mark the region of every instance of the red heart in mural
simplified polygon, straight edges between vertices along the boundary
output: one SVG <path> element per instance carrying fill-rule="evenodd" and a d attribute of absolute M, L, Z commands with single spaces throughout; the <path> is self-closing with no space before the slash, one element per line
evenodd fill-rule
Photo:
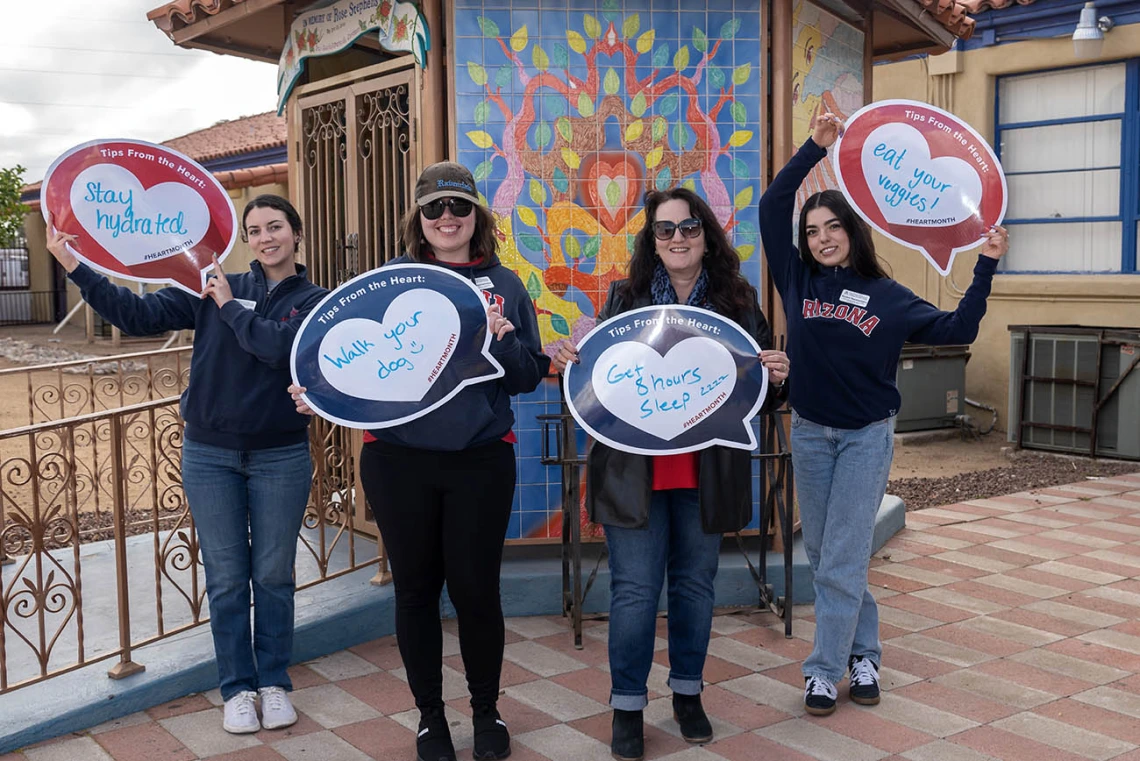
<path fill-rule="evenodd" d="M 595 215 L 604 228 L 612 234 L 618 234 L 623 229 L 634 210 L 641 192 L 643 172 L 639 164 L 625 153 L 597 153 L 582 163 L 579 176 L 581 202 L 584 207 L 595 210 Z"/>

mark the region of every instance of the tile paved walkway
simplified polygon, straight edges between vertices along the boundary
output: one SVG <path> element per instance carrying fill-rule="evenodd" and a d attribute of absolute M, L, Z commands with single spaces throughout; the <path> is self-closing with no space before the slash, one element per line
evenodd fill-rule
<path fill-rule="evenodd" d="M 662 638 L 650 682 L 651 702 L 647 712 L 647 758 L 674 761 L 810 760 L 1011 761 L 1140 761 L 1140 476 L 1136 474 L 909 513 L 907 526 L 874 558 L 870 578 L 881 607 L 885 694 L 880 706 L 866 709 L 848 702 L 843 686 L 838 712 L 822 719 L 804 715 L 799 661 L 809 653 L 813 627 L 810 606 L 797 607 L 793 639 L 784 639 L 780 622 L 768 613 L 734 612 L 716 617 L 706 672 L 705 704 L 713 718 L 715 741 L 701 748 L 686 746 L 672 721 Z M 281 761 L 408 761 L 412 759 L 416 716 L 393 638 L 387 637 L 293 668 L 300 722 L 288 730 L 233 737 L 222 732 L 218 693 L 191 696 L 106 725 L 3 756 L 0 761 Z M 589 761 L 608 758 L 606 623 L 589 621 L 584 649 L 576 652 L 561 618 L 510 619 L 500 708 L 514 735 L 514 761 Z M 447 622 L 444 688 L 460 759 L 470 759 L 471 735 L 454 621 Z"/>

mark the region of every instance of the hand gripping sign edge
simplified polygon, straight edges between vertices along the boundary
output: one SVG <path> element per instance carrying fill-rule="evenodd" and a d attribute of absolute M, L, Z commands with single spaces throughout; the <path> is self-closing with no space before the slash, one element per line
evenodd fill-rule
<path fill-rule="evenodd" d="M 224 262 L 236 241 L 238 225 L 236 212 L 226 190 L 209 171 L 183 153 L 161 145 L 126 138 L 93 140 L 70 148 L 54 160 L 46 173 L 42 186 L 41 209 L 45 222 L 51 212 L 55 229 L 77 235 L 77 240 L 65 245 L 78 259 L 105 275 L 139 282 L 168 283 L 194 295 L 201 295 L 214 256 Z M 139 190 L 141 207 L 147 212 L 154 211 L 155 196 L 181 203 L 180 211 L 187 212 L 186 203 L 194 206 L 186 223 L 201 228 L 195 232 L 156 232 L 168 240 L 148 246 L 130 237 L 112 251 L 105 238 L 116 241 L 123 230 L 89 230 L 89 224 L 100 213 L 88 207 L 104 202 L 83 200 L 78 211 L 71 201 L 82 178 L 101 180 L 112 176 L 132 184 L 130 214 L 122 214 L 129 221 L 140 221 L 156 227 L 162 224 L 161 212 L 156 219 L 135 216 L 133 204 L 134 189 Z M 141 246 L 143 250 L 156 249 L 142 261 L 130 263 L 121 258 L 125 253 Z M 66 178 L 67 188 L 60 187 L 60 177 Z M 112 197 L 115 191 L 102 191 L 104 197 Z M 132 227 L 126 235 L 137 234 Z M 163 250 L 154 248 L 169 243 Z"/>
<path fill-rule="evenodd" d="M 831 158 L 840 187 L 860 216 L 876 230 L 897 243 L 920 252 L 941 275 L 949 275 L 956 253 L 978 247 L 990 226 L 1000 224 L 1007 209 L 1008 187 L 1000 162 L 989 143 L 962 119 L 942 109 L 922 102 L 900 99 L 875 101 L 860 109 L 848 119 L 843 136 L 836 142 Z M 955 200 L 973 212 L 954 223 L 941 225 L 927 221 L 920 224 L 909 225 L 891 221 L 882 208 L 868 179 L 863 159 L 869 137 L 882 128 L 893 128 L 893 132 L 913 132 L 924 140 L 917 148 L 926 148 L 928 162 L 960 162 L 980 184 L 980 197 L 976 203 L 962 193 Z M 924 117 L 922 122 L 905 117 L 908 110 Z M 930 124 L 930 117 L 937 117 L 938 128 Z M 982 165 L 988 166 L 992 171 L 979 170 Z M 954 133 L 966 138 L 965 144 Z M 977 153 L 970 153 L 971 145 Z"/>
<path fill-rule="evenodd" d="M 301 397 L 318 416 L 337 424 L 356 429 L 380 429 L 396 426 L 420 418 L 449 402 L 465 387 L 502 377 L 505 371 L 489 350 L 493 337 L 487 328 L 485 311 L 487 303 L 483 293 L 470 280 L 441 266 L 412 263 L 402 263 L 381 267 L 362 274 L 340 285 L 311 310 L 297 331 L 290 353 L 290 371 L 293 383 L 308 388 Z M 319 355 L 322 350 L 322 341 L 339 326 L 351 320 L 367 319 L 379 325 L 393 304 L 405 294 L 424 289 L 445 298 L 439 290 L 424 286 L 396 287 L 384 308 L 384 314 L 371 313 L 373 318 L 346 315 L 331 321 L 327 328 L 309 330 L 310 326 L 348 294 L 358 292 L 364 281 L 381 281 L 402 273 L 406 275 L 420 274 L 442 278 L 464 294 L 469 292 L 473 301 L 465 306 L 469 313 L 477 300 L 480 307 L 481 321 L 475 330 L 481 330 L 482 339 L 476 362 L 461 366 L 451 361 L 460 357 L 459 349 L 475 337 L 468 337 L 457 308 L 451 303 L 459 323 L 459 337 L 456 343 L 457 349 L 441 370 L 437 380 L 429 383 L 419 400 L 387 401 L 383 399 L 354 396 L 337 387 L 320 369 L 319 356 L 311 362 L 307 355 Z M 397 417 L 378 419 L 350 419 L 324 409 L 319 397 L 327 398 L 331 403 L 363 410 L 373 407 L 401 406 L 401 413 Z M 444 376 L 450 377 L 456 369 L 472 370 L 471 364 L 476 371 L 471 377 L 461 377 L 453 388 L 423 407 L 418 406 Z M 305 351 L 306 357 L 298 356 Z"/>
<path fill-rule="evenodd" d="M 595 326 L 578 344 L 580 364 L 569 364 L 565 376 L 567 405 L 573 417 L 592 438 L 614 449 L 640 455 L 666 455 L 687 453 L 718 445 L 753 451 L 757 445 L 751 422 L 767 398 L 768 372 L 758 359 L 760 348 L 754 338 L 733 321 L 705 309 L 679 305 L 658 305 L 629 310 Z M 598 371 L 599 361 L 611 350 L 628 343 L 642 346 L 663 362 L 684 343 L 694 339 L 715 343 L 731 358 L 736 373 L 724 404 L 693 426 L 691 431 L 656 433 L 634 424 L 624 415 L 609 408 L 595 391 L 593 381 Z M 591 341 L 600 334 L 607 333 L 622 325 L 631 325 L 650 313 L 659 313 L 658 319 L 663 320 L 668 316 L 692 316 L 707 324 L 713 324 L 732 330 L 738 344 L 730 349 L 726 340 L 712 338 L 698 330 L 687 330 L 680 325 L 668 325 L 653 331 L 669 340 L 666 333 L 672 329 L 675 340 L 663 353 L 654 345 L 630 336 L 603 336 L 598 348 L 591 347 Z M 737 395 L 755 389 L 758 384 L 759 392 L 744 415 L 737 406 L 730 418 L 725 418 L 735 409 L 730 400 Z M 743 434 L 738 438 L 725 435 L 725 424 L 713 425 L 714 433 L 700 440 L 700 434 L 712 420 L 720 421 L 728 419 L 728 425 L 743 428 Z M 664 446 L 656 448 L 620 441 L 599 429 L 605 427 L 616 429 L 610 433 L 623 434 L 632 439 L 641 438 L 650 443 L 660 441 Z M 673 446 L 667 444 L 677 439 L 686 442 Z M 748 347 L 747 354 L 741 349 L 741 343 Z"/>

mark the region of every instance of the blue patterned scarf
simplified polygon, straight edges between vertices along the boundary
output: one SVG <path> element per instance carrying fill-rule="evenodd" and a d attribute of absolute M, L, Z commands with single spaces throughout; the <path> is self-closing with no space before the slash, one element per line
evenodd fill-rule
<path fill-rule="evenodd" d="M 667 270 L 662 262 L 658 259 L 651 283 L 651 294 L 654 306 L 678 304 L 678 297 L 669 277 Z M 707 300 L 708 280 L 707 272 L 702 268 L 701 272 L 685 305 L 712 309 L 711 303 Z"/>

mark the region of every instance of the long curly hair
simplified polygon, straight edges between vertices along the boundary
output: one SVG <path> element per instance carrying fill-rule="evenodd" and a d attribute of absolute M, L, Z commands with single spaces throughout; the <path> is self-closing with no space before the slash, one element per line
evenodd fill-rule
<path fill-rule="evenodd" d="M 741 275 L 740 258 L 708 203 L 695 193 L 682 187 L 672 189 L 647 193 L 645 201 L 645 224 L 635 238 L 628 279 L 621 294 L 626 304 L 650 294 L 652 278 L 659 258 L 656 252 L 656 241 L 653 231 L 657 210 L 665 202 L 676 199 L 685 201 L 689 206 L 691 215 L 701 220 L 706 250 L 702 265 L 708 277 L 708 299 L 718 314 L 738 321 L 756 305 L 756 289 Z"/>
<path fill-rule="evenodd" d="M 800 256 L 813 272 L 819 272 L 820 265 L 813 256 L 807 243 L 807 213 L 818 208 L 826 208 L 833 213 L 848 236 L 850 249 L 849 256 L 851 269 L 862 277 L 869 279 L 886 279 L 891 278 L 881 265 L 875 250 L 870 228 L 853 209 L 844 195 L 836 190 L 825 190 L 809 197 L 801 210 L 798 227 Z"/>

